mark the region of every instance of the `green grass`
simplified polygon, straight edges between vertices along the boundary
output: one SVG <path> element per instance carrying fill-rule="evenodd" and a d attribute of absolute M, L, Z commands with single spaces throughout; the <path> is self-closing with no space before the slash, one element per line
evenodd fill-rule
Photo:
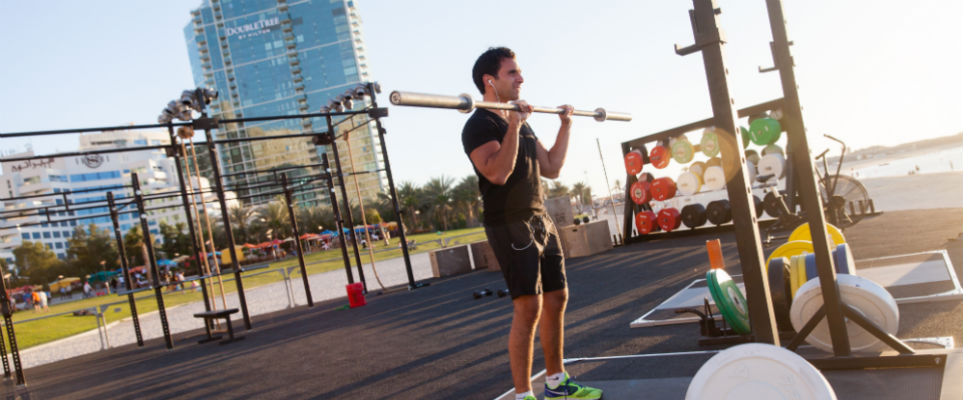
<path fill-rule="evenodd" d="M 47 312 L 21 311 L 14 314 L 13 318 L 19 349 L 25 349 L 97 328 L 95 316 L 75 316 L 71 314 L 20 323 L 15 322 L 61 313 L 96 307 L 112 303 L 120 303 L 109 307 L 104 313 L 107 323 L 130 317 L 131 313 L 126 296 L 109 295 L 51 305 Z M 407 236 L 408 241 L 415 240 L 415 248 L 410 250 L 410 254 L 422 253 L 442 248 L 442 241 L 449 247 L 485 240 L 484 229 L 480 227 L 447 231 L 440 234 L 428 233 Z M 327 250 L 308 253 L 304 257 L 308 275 L 345 268 L 339 247 Z M 270 263 L 268 267 L 249 272 L 252 276 L 242 276 L 245 290 L 283 280 L 282 274 L 276 272 L 253 275 L 259 272 L 288 267 L 298 266 L 297 256 Z M 201 293 L 190 290 L 173 292 L 164 290 L 165 308 L 187 303 L 203 300 Z M 399 238 L 392 238 L 390 246 L 384 246 L 384 241 L 375 241 L 375 262 L 402 257 Z M 135 293 L 138 314 L 144 314 L 158 309 L 153 290 Z M 222 277 L 225 293 L 236 291 L 232 273 L 225 273 Z M 358 248 L 363 263 L 370 263 L 368 249 Z M 348 251 L 353 273 L 357 271 L 353 250 L 349 244 Z M 300 275 L 296 268 L 291 275 Z M 220 289 L 216 287 L 214 293 L 219 295 Z M 217 287 L 217 279 L 210 279 L 214 283 Z M 220 302 L 219 296 L 216 300 L 219 308 Z"/>

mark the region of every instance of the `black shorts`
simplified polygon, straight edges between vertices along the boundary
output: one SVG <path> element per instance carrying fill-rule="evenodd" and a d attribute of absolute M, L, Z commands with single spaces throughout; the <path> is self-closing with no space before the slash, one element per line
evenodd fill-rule
<path fill-rule="evenodd" d="M 486 226 L 486 234 L 502 272 L 508 288 L 513 299 L 523 295 L 536 295 L 566 288 L 566 278 L 564 264 L 564 257 L 558 232 L 552 220 L 546 215 L 536 215 L 525 220 L 494 226 Z"/>

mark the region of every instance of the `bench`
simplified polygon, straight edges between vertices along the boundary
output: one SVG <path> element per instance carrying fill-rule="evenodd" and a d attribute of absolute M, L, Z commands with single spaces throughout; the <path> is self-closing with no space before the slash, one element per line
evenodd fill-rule
<path fill-rule="evenodd" d="M 207 338 L 198 341 L 198 343 L 205 343 L 215 340 L 222 339 L 220 335 L 215 336 L 212 327 L 214 320 L 223 319 L 227 326 L 228 338 L 220 341 L 220 344 L 230 343 L 236 340 L 240 340 L 244 338 L 243 336 L 235 337 L 230 316 L 238 312 L 239 310 L 235 308 L 229 309 L 209 311 L 194 314 L 194 318 L 203 318 L 206 331 Z"/>

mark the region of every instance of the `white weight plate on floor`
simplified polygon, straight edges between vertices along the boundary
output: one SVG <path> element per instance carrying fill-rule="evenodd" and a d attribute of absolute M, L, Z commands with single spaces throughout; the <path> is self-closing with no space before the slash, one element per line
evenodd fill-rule
<path fill-rule="evenodd" d="M 773 175 L 777 178 L 782 178 L 784 173 L 785 165 L 785 158 L 780 154 L 771 153 L 761 157 L 757 166 L 757 173 L 760 175 Z"/>
<path fill-rule="evenodd" d="M 735 400 L 764 399 L 817 399 L 821 400 L 836 399 L 835 392 L 822 373 L 802 357 L 788 350 L 773 345 L 757 343 L 750 343 L 731 347 L 710 358 L 698 371 L 691 381 L 685 396 L 685 400 L 706 399 L 731 399 Z"/>
<path fill-rule="evenodd" d="M 699 176 L 691 172 L 683 172 L 676 181 L 677 191 L 683 195 L 691 195 L 697 193 L 701 186 L 701 180 Z"/>
<path fill-rule="evenodd" d="M 858 310 L 869 320 L 881 327 L 885 333 L 895 335 L 899 327 L 899 309 L 893 296 L 883 287 L 869 279 L 855 275 L 837 274 L 837 280 L 842 301 Z M 798 331 L 802 328 L 823 304 L 823 299 L 818 278 L 814 278 L 801 286 L 794 297 L 790 311 L 790 318 L 794 329 Z M 888 348 L 884 343 L 852 321 L 847 319 L 846 326 L 852 352 L 873 352 Z M 806 338 L 806 342 L 827 352 L 833 352 L 828 324 L 824 318 Z"/>
<path fill-rule="evenodd" d="M 703 182 L 707 190 L 718 190 L 725 187 L 726 181 L 724 171 L 721 166 L 712 166 L 706 168 L 703 177 Z"/>

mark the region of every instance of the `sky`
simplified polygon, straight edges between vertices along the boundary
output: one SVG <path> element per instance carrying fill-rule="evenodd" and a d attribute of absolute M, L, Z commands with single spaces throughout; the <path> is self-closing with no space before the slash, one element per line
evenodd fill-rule
<path fill-rule="evenodd" d="M 596 196 L 608 193 L 602 165 L 608 170 L 608 185 L 625 179 L 620 143 L 712 116 L 701 55 L 677 56 L 672 46 L 693 44 L 688 1 L 616 0 L 597 2 L 566 0 L 542 1 L 354 0 L 363 19 L 363 35 L 371 73 L 384 89 L 378 105 L 389 107 L 389 117 L 383 121 L 390 161 L 396 183 L 407 181 L 420 184 L 440 175 L 460 179 L 473 173 L 459 135 L 467 116 L 456 111 L 390 106 L 387 95 L 394 90 L 481 97 L 471 82 L 470 69 L 478 55 L 490 46 L 508 46 L 514 50 L 523 75 L 522 98 L 538 106 L 574 105 L 578 109 L 604 108 L 633 114 L 633 122 L 601 122 L 579 117 L 573 126 L 567 158 L 559 180 L 564 183 L 588 182 Z M 841 138 L 852 148 L 895 144 L 963 132 L 963 3 L 958 0 L 921 0 L 912 2 L 798 1 L 783 2 L 811 151 L 839 148 L 821 137 L 826 133 Z M 193 85 L 182 29 L 201 0 L 130 1 L 124 0 L 38 0 L 0 2 L 0 38 L 0 132 L 9 132 L 152 123 L 166 103 Z M 764 0 L 719 0 L 733 99 L 740 108 L 782 97 L 778 73 L 759 74 L 758 68 L 772 66 L 769 24 Z M 76 149 L 75 136 L 31 138 L 28 143 L 39 155 Z M 528 120 L 544 145 L 551 146 L 558 128 L 557 116 L 537 113 Z M 3 139 L 0 152 L 23 152 L 28 139 Z M 655 171 L 670 176 L 674 170 Z"/>

